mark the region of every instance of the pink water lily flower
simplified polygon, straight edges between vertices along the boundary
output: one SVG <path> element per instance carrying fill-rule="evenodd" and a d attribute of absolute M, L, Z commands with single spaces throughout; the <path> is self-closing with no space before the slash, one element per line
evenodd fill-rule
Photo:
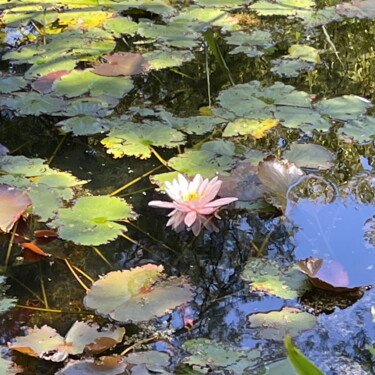
<path fill-rule="evenodd" d="M 231 197 L 223 198 L 214 200 L 220 189 L 222 182 L 216 177 L 209 179 L 203 179 L 201 175 L 197 174 L 192 181 L 187 180 L 182 174 L 178 174 L 177 180 L 175 178 L 172 183 L 166 181 L 166 192 L 174 202 L 158 201 L 150 201 L 149 206 L 168 208 L 174 209 L 168 215 L 170 218 L 166 225 L 171 227 L 178 232 L 182 230 L 185 226 L 193 231 L 194 235 L 198 235 L 203 224 L 208 230 L 218 231 L 218 229 L 212 221 L 212 215 L 219 219 L 220 217 L 216 211 L 221 207 L 237 200 L 239 198 Z"/>

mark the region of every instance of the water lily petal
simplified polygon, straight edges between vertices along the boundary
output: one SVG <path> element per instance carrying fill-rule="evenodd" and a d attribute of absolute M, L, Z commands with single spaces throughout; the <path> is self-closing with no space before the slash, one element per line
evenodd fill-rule
<path fill-rule="evenodd" d="M 172 202 L 161 201 L 155 200 L 156 201 L 151 201 L 147 204 L 150 206 L 156 207 L 169 208 L 175 208 L 175 204 Z"/>
<path fill-rule="evenodd" d="M 191 227 L 194 222 L 195 222 L 197 218 L 197 213 L 195 211 L 191 211 L 187 213 L 184 220 L 185 224 L 189 227 Z"/>
<path fill-rule="evenodd" d="M 171 211 L 170 218 L 167 223 L 167 226 L 172 226 L 172 228 L 176 230 L 184 221 L 185 215 L 185 213 L 183 213 L 177 210 Z"/>
<path fill-rule="evenodd" d="M 197 209 L 197 212 L 202 215 L 209 215 L 213 213 L 217 210 L 217 207 L 205 207 Z"/>
<path fill-rule="evenodd" d="M 221 198 L 213 201 L 206 204 L 205 205 L 206 208 L 211 207 L 219 207 L 225 205 L 226 205 L 233 202 L 238 200 L 238 198 L 232 197 L 229 197 L 225 198 Z"/>

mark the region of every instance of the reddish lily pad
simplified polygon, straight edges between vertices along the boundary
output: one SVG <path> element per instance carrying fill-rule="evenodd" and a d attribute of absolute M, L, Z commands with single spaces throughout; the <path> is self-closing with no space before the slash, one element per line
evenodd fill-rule
<path fill-rule="evenodd" d="M 44 94 L 49 93 L 52 91 L 53 84 L 56 80 L 60 80 L 62 76 L 63 76 L 67 74 L 72 70 L 60 70 L 52 72 L 40 77 L 34 81 L 31 85 L 33 89 L 39 92 Z"/>
<path fill-rule="evenodd" d="M 134 53 L 126 52 L 118 52 L 111 55 L 105 55 L 104 58 L 107 62 L 106 63 L 96 64 L 92 72 L 99 75 L 110 76 L 126 76 L 135 75 L 146 72 L 149 67 L 149 63 L 142 55 Z"/>
<path fill-rule="evenodd" d="M 4 232 L 9 232 L 17 221 L 31 204 L 31 199 L 24 193 L 8 185 L 2 184 L 0 187 L 0 230 Z"/>
<path fill-rule="evenodd" d="M 257 174 L 257 167 L 249 162 L 244 162 L 239 164 L 236 168 L 231 171 L 230 176 L 220 176 L 220 178 L 223 182 L 221 188 L 219 192 L 219 196 L 224 197 L 236 197 L 242 201 L 253 201 L 258 200 L 263 198 L 264 188 Z"/>

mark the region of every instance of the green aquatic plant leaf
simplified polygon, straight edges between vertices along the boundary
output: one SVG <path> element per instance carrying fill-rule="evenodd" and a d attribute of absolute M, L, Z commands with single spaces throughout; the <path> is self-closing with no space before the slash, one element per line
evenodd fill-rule
<path fill-rule="evenodd" d="M 271 363 L 266 365 L 265 366 L 264 370 L 260 370 L 263 372 L 258 372 L 257 375 L 297 375 L 293 367 L 288 359 L 283 359 Z"/>
<path fill-rule="evenodd" d="M 0 158 L 0 170 L 14 176 L 20 176 L 31 177 L 40 176 L 53 173 L 53 170 L 47 165 L 45 160 L 38 158 L 28 158 L 24 156 L 20 155 L 14 156 L 10 155 L 6 155 Z"/>
<path fill-rule="evenodd" d="M 276 82 L 271 86 L 262 86 L 259 81 L 254 81 L 244 84 L 240 84 L 222 91 L 218 96 L 218 100 L 220 107 L 213 110 L 216 115 L 233 121 L 237 117 L 262 120 L 271 119 L 280 119 L 282 125 L 290 127 L 303 127 L 307 125 L 311 126 L 311 122 L 313 122 L 313 128 L 318 125 L 316 123 L 322 118 L 317 112 L 315 118 L 307 115 L 315 112 L 311 103 L 311 99 L 307 93 L 295 90 L 294 86 L 285 85 L 280 82 Z M 295 114 L 299 110 L 303 112 L 299 116 Z"/>
<path fill-rule="evenodd" d="M 297 308 L 287 306 L 279 311 L 272 311 L 265 313 L 254 313 L 249 315 L 250 327 L 256 329 L 256 337 L 257 337 L 269 340 L 282 341 L 287 333 L 293 337 L 297 335 L 302 331 L 312 329 L 316 323 L 317 317 Z"/>
<path fill-rule="evenodd" d="M 52 114 L 61 110 L 65 105 L 65 103 L 63 99 L 55 97 L 48 95 L 41 94 L 34 92 L 28 93 L 17 93 L 12 99 L 7 101 L 5 104 L 9 108 L 15 111 L 21 115 L 32 115 L 37 116 L 43 114 Z"/>
<path fill-rule="evenodd" d="M 55 216 L 57 211 L 63 204 L 62 198 L 58 191 L 46 185 L 42 184 L 32 184 L 28 189 L 28 194 L 32 201 L 32 214 L 39 216 L 42 221 L 47 221 Z"/>
<path fill-rule="evenodd" d="M 288 48 L 290 58 L 294 58 L 299 59 L 303 61 L 314 63 L 319 63 L 320 61 L 320 56 L 317 50 L 313 47 L 307 45 L 299 44 L 293 44 L 295 45 L 291 45 L 289 49 Z"/>
<path fill-rule="evenodd" d="M 177 67 L 182 65 L 186 62 L 188 62 L 194 59 L 194 55 L 191 51 L 181 50 L 174 50 L 163 48 L 154 51 L 143 54 L 144 57 L 146 58 L 150 65 L 150 69 L 158 70 L 173 67 Z"/>
<path fill-rule="evenodd" d="M 139 24 L 135 22 L 128 18 L 122 17 L 115 17 L 110 19 L 103 22 L 103 28 L 108 31 L 114 34 L 114 36 L 118 38 L 122 35 L 129 35 L 134 36 L 137 31 L 139 27 Z"/>
<path fill-rule="evenodd" d="M 228 175 L 228 171 L 231 169 L 235 162 L 234 157 L 234 144 L 231 142 L 219 141 L 220 143 L 214 141 L 203 144 L 200 150 L 189 150 L 169 160 L 169 165 L 176 170 L 190 175 L 194 175 L 198 173 L 207 178 L 214 177 L 218 172 L 222 175 Z"/>
<path fill-rule="evenodd" d="M 212 131 L 218 126 L 223 123 L 223 119 L 219 118 L 215 116 L 193 116 L 191 117 L 183 117 L 181 118 L 173 117 L 169 122 L 173 128 L 180 130 L 188 134 L 193 134 L 200 135 L 205 134 Z"/>
<path fill-rule="evenodd" d="M 337 13 L 335 6 L 330 6 L 332 7 L 327 7 L 310 12 L 304 14 L 302 22 L 307 28 L 312 28 L 328 24 L 329 23 L 337 21 L 342 21 L 342 17 Z"/>
<path fill-rule="evenodd" d="M 275 295 L 279 297 L 288 299 L 295 298 L 302 296 L 307 290 L 311 289 L 311 286 L 306 275 L 301 272 L 297 266 L 281 268 L 276 261 L 269 259 L 250 258 L 246 263 L 245 267 L 241 275 L 242 278 L 250 282 L 250 291 L 259 291 Z"/>
<path fill-rule="evenodd" d="M 106 96 L 108 97 L 89 97 L 72 99 L 67 102 L 67 105 L 61 113 L 61 115 L 70 117 L 77 116 L 85 116 L 104 117 L 108 116 L 112 113 L 112 109 L 118 104 L 118 99 L 112 97 Z"/>
<path fill-rule="evenodd" d="M 274 45 L 275 43 L 272 39 L 271 33 L 267 31 L 257 30 L 250 33 L 241 31 L 234 31 L 228 36 L 224 39 L 231 45 L 235 45 L 239 46 L 229 52 L 232 54 L 243 53 L 250 57 L 258 57 L 263 55 L 263 50 L 268 48 Z"/>
<path fill-rule="evenodd" d="M 98 134 L 102 134 L 110 130 L 114 125 L 109 121 L 105 119 L 101 119 L 93 116 L 76 116 L 59 122 L 55 125 L 61 128 L 66 133 L 72 132 L 76 136 L 91 135 Z"/>
<path fill-rule="evenodd" d="M 346 121 L 342 127 L 338 129 L 338 133 L 342 135 L 343 139 L 348 137 L 361 144 L 366 144 L 372 142 L 375 138 L 375 117 L 369 116 L 362 116 L 357 120 L 352 120 Z"/>
<path fill-rule="evenodd" d="M 34 57 L 35 61 L 34 65 L 25 73 L 25 78 L 32 79 L 37 77 L 44 76 L 48 74 L 63 70 L 71 70 L 75 68 L 77 63 L 77 59 L 72 57 L 66 56 L 64 54 L 60 55 L 57 51 L 55 56 L 46 56 L 42 59 L 39 54 Z M 41 56 L 43 53 L 41 51 Z"/>
<path fill-rule="evenodd" d="M 264 137 L 267 131 L 268 130 L 278 125 L 280 120 L 276 119 L 271 119 L 259 120 L 239 117 L 233 121 L 229 122 L 225 129 L 223 133 L 223 137 L 228 137 L 242 135 L 250 135 L 257 139 Z"/>
<path fill-rule="evenodd" d="M 293 344 L 292 340 L 290 335 L 286 335 L 284 340 L 284 344 L 287 351 L 288 357 L 290 361 L 296 370 L 299 375 L 324 375 L 324 373 L 311 361 Z"/>
<path fill-rule="evenodd" d="M 191 354 L 183 359 L 182 362 L 193 366 L 198 369 L 202 373 L 208 373 L 210 370 L 221 373 L 229 373 L 235 375 L 240 375 L 246 373 L 244 369 L 255 367 L 261 361 L 261 352 L 257 349 L 239 349 L 218 341 L 201 338 L 185 341 L 183 348 Z"/>
<path fill-rule="evenodd" d="M 79 96 L 90 91 L 91 96 L 96 96 L 107 95 L 116 98 L 120 98 L 127 94 L 133 87 L 132 80 L 128 77 L 111 77 L 101 76 L 93 73 L 91 69 L 86 69 L 84 70 L 73 70 L 69 73 L 65 75 L 59 80 L 55 81 L 52 88 L 53 92 L 58 95 L 63 95 L 70 98 Z"/>
<path fill-rule="evenodd" d="M 6 312 L 15 306 L 17 302 L 17 299 L 15 298 L 8 297 L 6 294 L 8 287 L 6 284 L 6 277 L 2 275 L 0 275 L 0 314 L 2 314 Z M 0 367 L 1 369 L 1 364 Z"/>
<path fill-rule="evenodd" d="M 359 97 L 354 95 L 344 95 L 344 96 L 320 101 L 316 106 L 317 110 L 323 115 L 329 116 L 331 118 L 335 120 L 342 120 L 340 121 L 353 120 L 358 119 L 360 116 L 365 114 L 367 110 L 372 106 L 371 102 L 364 98 Z"/>
<path fill-rule="evenodd" d="M 187 49 L 190 49 L 197 46 L 199 43 L 198 39 L 200 35 L 192 28 L 191 28 L 189 23 L 179 22 L 175 23 L 171 22 L 166 25 L 160 25 L 149 22 L 151 23 L 143 23 L 138 30 L 137 33 L 144 37 L 160 43 L 165 46 Z"/>
<path fill-rule="evenodd" d="M 94 309 L 98 313 L 105 316 L 109 316 L 113 319 L 118 321 L 125 322 L 129 321 L 136 322 L 146 321 L 165 314 L 176 307 L 190 300 L 192 296 L 191 287 L 184 278 L 178 278 L 161 281 L 155 285 L 155 283 L 162 275 L 163 267 L 151 264 L 147 264 L 142 266 L 134 268 L 130 270 L 116 271 L 109 273 L 94 283 L 84 299 L 84 303 L 87 308 Z"/>
<path fill-rule="evenodd" d="M 271 71 L 280 76 L 291 77 L 296 77 L 302 72 L 310 71 L 314 68 L 315 64 L 311 62 L 288 58 L 288 55 L 287 55 L 279 59 L 272 60 L 272 66 Z"/>
<path fill-rule="evenodd" d="M 290 162 L 294 163 L 297 167 L 316 168 L 322 170 L 328 169 L 332 167 L 336 159 L 336 155 L 331 151 L 324 147 L 320 145 L 311 143 L 295 143 L 295 142 L 290 145 L 290 149 L 283 152 L 283 157 Z"/>
<path fill-rule="evenodd" d="M 0 78 L 0 93 L 10 93 L 24 88 L 28 83 L 24 78 L 17 76 L 13 76 L 13 77 Z"/>
<path fill-rule="evenodd" d="M 283 16 L 292 16 L 303 17 L 307 13 L 311 11 L 315 5 L 315 0 L 261 0 L 251 5 L 250 8 L 256 11 L 259 15 L 268 16 L 274 16 L 278 15 Z"/>
<path fill-rule="evenodd" d="M 124 231 L 126 231 L 126 226 L 116 222 L 128 219 L 134 219 L 135 217 L 130 205 L 120 198 L 105 196 L 90 196 L 77 199 L 74 207 L 62 208 L 59 210 L 55 219 L 49 223 L 49 226 L 58 228 L 59 236 L 63 239 L 70 240 L 78 244 L 87 245 L 98 245 L 106 243 L 113 240 Z"/>
<path fill-rule="evenodd" d="M 142 123 L 124 122 L 110 131 L 107 137 L 100 142 L 107 148 L 107 152 L 111 154 L 116 158 L 122 157 L 126 155 L 139 157 L 142 159 L 150 158 L 151 154 L 150 146 L 154 146 L 170 148 L 176 147 L 185 143 L 185 138 L 184 134 L 172 128 L 157 121 L 151 121 Z"/>

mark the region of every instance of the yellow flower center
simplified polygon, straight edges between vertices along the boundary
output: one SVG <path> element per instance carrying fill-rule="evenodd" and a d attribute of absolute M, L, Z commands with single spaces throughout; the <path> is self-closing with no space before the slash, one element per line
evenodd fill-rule
<path fill-rule="evenodd" d="M 194 201 L 198 198 L 200 197 L 200 193 L 199 195 L 197 191 L 191 191 L 193 192 L 189 192 L 182 195 L 183 200 L 186 201 L 190 201 L 188 202 Z"/>

